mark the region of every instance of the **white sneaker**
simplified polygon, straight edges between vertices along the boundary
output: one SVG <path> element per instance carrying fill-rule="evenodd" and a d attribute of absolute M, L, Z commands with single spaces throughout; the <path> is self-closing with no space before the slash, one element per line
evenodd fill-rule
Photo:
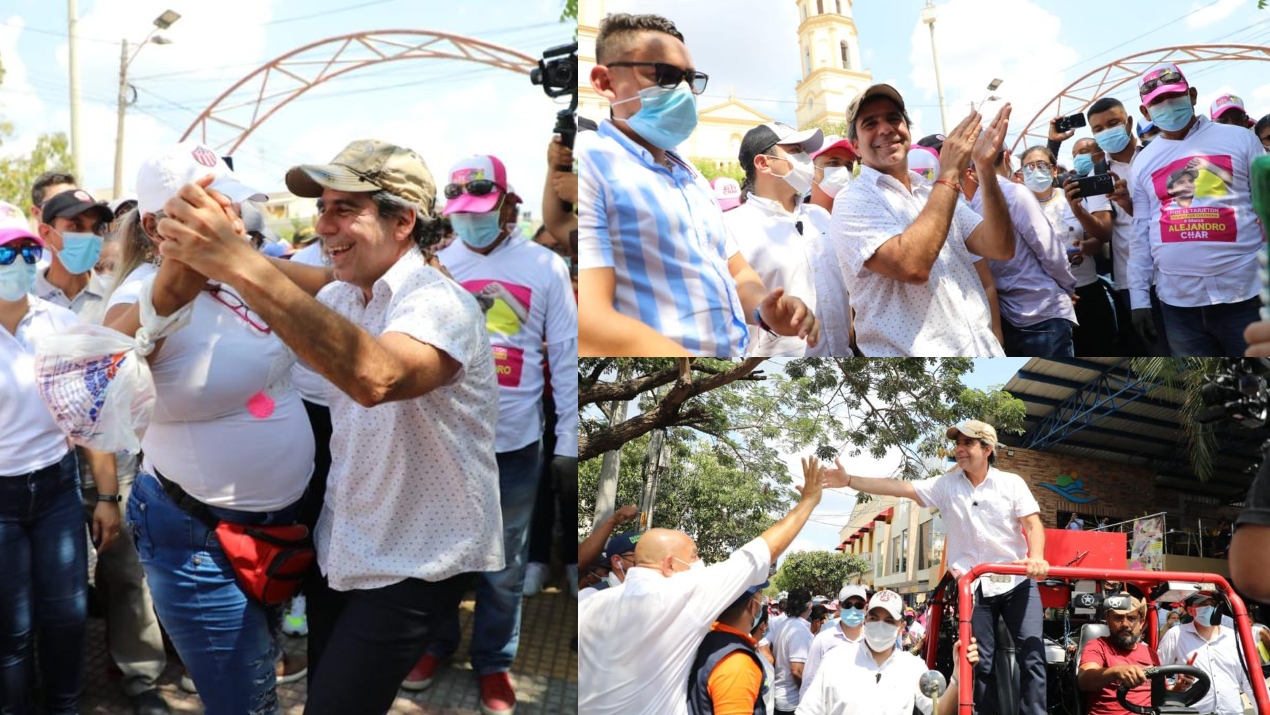
<path fill-rule="evenodd" d="M 543 588 L 550 575 L 550 570 L 547 564 L 535 562 L 531 562 L 526 565 L 523 589 L 523 596 L 534 596 L 540 594 Z"/>
<path fill-rule="evenodd" d="M 283 617 L 282 626 L 282 632 L 290 636 L 302 637 L 307 636 L 308 632 L 305 596 L 301 593 L 292 598 Z"/>
<path fill-rule="evenodd" d="M 568 564 L 566 567 L 566 574 L 569 584 L 569 588 L 573 597 L 576 599 L 578 596 L 578 569 L 577 564 Z"/>

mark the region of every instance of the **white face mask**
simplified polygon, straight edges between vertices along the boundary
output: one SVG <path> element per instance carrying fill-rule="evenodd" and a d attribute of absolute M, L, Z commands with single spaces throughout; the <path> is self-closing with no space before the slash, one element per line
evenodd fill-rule
<path fill-rule="evenodd" d="M 898 630 L 898 625 L 891 625 L 883 621 L 871 621 L 864 624 L 863 634 L 866 642 L 870 649 L 879 653 L 895 647 Z"/>
<path fill-rule="evenodd" d="M 848 167 L 823 167 L 823 178 L 818 184 L 819 188 L 830 197 L 834 197 L 849 184 L 852 178 L 852 169 Z"/>
<path fill-rule="evenodd" d="M 690 563 L 677 558 L 674 559 L 679 562 L 688 566 L 689 570 L 697 570 L 706 568 L 704 562 L 699 559 Z"/>
<path fill-rule="evenodd" d="M 790 172 L 781 177 L 792 188 L 800 195 L 805 195 L 810 191 L 815 168 L 806 152 L 800 152 L 796 154 L 789 154 L 787 158 L 791 166 Z"/>

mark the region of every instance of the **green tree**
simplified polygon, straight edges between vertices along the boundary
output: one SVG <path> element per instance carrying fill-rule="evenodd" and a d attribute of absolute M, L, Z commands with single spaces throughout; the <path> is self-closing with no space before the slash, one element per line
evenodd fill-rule
<path fill-rule="evenodd" d="M 1205 483 L 1213 474 L 1213 458 L 1218 448 L 1218 435 L 1213 424 L 1201 424 L 1195 419 L 1204 408 L 1200 389 L 1214 373 L 1221 371 L 1227 362 L 1226 358 L 1138 358 L 1130 361 L 1130 369 L 1143 379 L 1161 383 L 1164 387 L 1180 391 L 1183 400 L 1179 408 L 1178 419 L 1183 431 L 1183 439 L 1189 460 L 1197 478 Z"/>
<path fill-rule="evenodd" d="M 806 588 L 814 595 L 824 595 L 831 599 L 835 598 L 842 587 L 852 575 L 866 572 L 870 570 L 869 564 L 859 557 L 835 551 L 801 551 L 788 554 L 772 581 L 772 586 L 778 591 L 787 591 L 797 588 Z"/>
<path fill-rule="evenodd" d="M 845 121 L 824 121 L 809 125 L 802 129 L 810 129 L 819 128 L 826 137 L 831 135 L 845 138 L 847 135 L 847 125 Z"/>
<path fill-rule="evenodd" d="M 689 159 L 702 175 L 709 181 L 721 177 L 731 178 L 742 184 L 745 180 L 745 173 L 738 162 L 731 162 L 721 163 L 716 160 L 700 158 Z"/>
<path fill-rule="evenodd" d="M 35 148 L 28 155 L 14 157 L 0 156 L 0 200 L 22 207 L 28 204 L 31 185 L 40 174 L 53 169 L 65 170 L 72 162 L 68 149 L 68 139 L 64 133 L 59 132 L 52 134 L 43 134 L 38 137 Z M 12 135 L 14 125 L 0 118 L 0 148 Z M 0 84 L 3 80 L 4 70 L 0 63 Z"/>
<path fill-rule="evenodd" d="M 578 13 L 578 0 L 565 0 L 562 11 L 560 21 L 565 22 L 569 20 L 577 21 Z"/>

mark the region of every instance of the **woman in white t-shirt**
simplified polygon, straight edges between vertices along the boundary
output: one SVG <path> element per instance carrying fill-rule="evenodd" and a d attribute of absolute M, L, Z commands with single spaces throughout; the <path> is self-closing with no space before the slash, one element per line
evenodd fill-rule
<path fill-rule="evenodd" d="M 222 521 L 254 525 L 293 525 L 313 468 L 314 442 L 306 413 L 289 377 L 295 356 L 233 290 L 211 283 L 178 262 L 156 260 L 162 205 L 186 184 L 212 171 L 218 176 L 209 188 L 238 201 L 255 192 L 239 185 L 222 161 L 211 170 L 188 145 L 178 145 L 144 162 L 138 178 L 139 206 L 120 223 L 122 250 L 117 287 L 109 297 L 105 324 L 128 334 L 136 332 L 139 300 L 151 300 L 160 316 L 189 306 L 188 324 L 165 338 L 149 357 L 157 394 L 154 416 L 142 440 L 143 459 L 126 512 L 160 619 L 192 677 L 208 714 L 276 713 L 275 642 L 272 632 L 279 614 L 244 594 L 216 536 L 198 514 Z M 237 208 L 226 205 L 226 213 L 237 219 Z"/>
<path fill-rule="evenodd" d="M 1113 303 L 1108 288 L 1097 273 L 1094 256 L 1102 247 L 1102 242 L 1090 236 L 1074 212 L 1065 192 L 1053 184 L 1058 175 L 1054 156 L 1046 146 L 1033 146 L 1023 154 L 1023 182 L 1036 196 L 1043 212 L 1053 228 L 1055 237 L 1065 246 L 1076 283 L 1075 307 L 1078 325 L 1073 332 L 1074 353 L 1079 356 L 1115 354 L 1113 339 L 1118 333 Z M 1106 195 L 1081 198 L 1078 203 L 1093 217 L 1094 222 L 1105 223 L 1109 232 L 1111 204 Z"/>
<path fill-rule="evenodd" d="M 84 517 L 75 452 L 48 412 L 37 391 L 33 340 L 58 333 L 79 321 L 71 311 L 30 295 L 44 243 L 27 229 L 21 210 L 0 202 L 0 555 L 0 576 L 5 582 L 0 592 L 0 710 L 23 713 L 34 711 L 34 634 L 39 634 L 40 662 L 57 666 L 39 671 L 48 712 L 77 712 L 82 680 L 87 601 L 87 558 Z"/>

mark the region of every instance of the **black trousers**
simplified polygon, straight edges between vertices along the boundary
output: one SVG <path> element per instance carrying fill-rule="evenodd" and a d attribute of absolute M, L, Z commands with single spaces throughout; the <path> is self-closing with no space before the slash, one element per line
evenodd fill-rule
<path fill-rule="evenodd" d="M 420 658 L 442 622 L 457 611 L 462 595 L 471 581 L 471 574 L 463 574 L 438 582 L 409 579 L 382 588 L 335 592 L 321 575 L 312 576 L 306 588 L 309 629 L 308 644 L 309 665 L 306 715 L 382 715 L 391 707 L 401 683 Z"/>
<path fill-rule="evenodd" d="M 1018 664 L 1020 701 L 1017 712 L 1021 715 L 1046 715 L 1046 667 L 1042 631 L 1042 612 L 1038 587 L 1033 579 L 1026 579 L 1012 590 L 992 597 L 978 597 L 972 616 L 972 630 L 978 646 L 980 660 L 975 670 L 974 700 L 976 713 L 996 713 L 1001 709 L 994 668 L 997 655 L 996 640 L 996 624 L 999 619 L 1003 620 L 1015 644 L 1015 656 Z"/>
<path fill-rule="evenodd" d="M 560 492 L 551 472 L 551 463 L 556 443 L 555 431 L 557 422 L 554 402 L 548 394 L 543 401 L 545 420 L 543 440 L 543 463 L 529 535 L 529 550 L 528 561 L 550 565 L 554 540 L 554 530 L 557 514 L 565 533 L 577 520 L 576 488 Z M 564 564 L 576 564 L 576 552 L 566 541 L 560 545 Z"/>
<path fill-rule="evenodd" d="M 1109 290 L 1101 279 L 1086 286 L 1079 287 L 1075 290 L 1079 298 L 1075 306 L 1075 310 L 1079 324 L 1073 332 L 1074 355 L 1078 357 L 1116 355 L 1118 332 L 1116 315 Z"/>
<path fill-rule="evenodd" d="M 332 425 L 329 408 L 304 400 L 303 404 L 310 421 L 315 444 L 314 470 L 302 501 L 296 522 L 304 524 L 313 532 L 323 506 L 331 463 L 330 442 L 332 434 Z"/>

